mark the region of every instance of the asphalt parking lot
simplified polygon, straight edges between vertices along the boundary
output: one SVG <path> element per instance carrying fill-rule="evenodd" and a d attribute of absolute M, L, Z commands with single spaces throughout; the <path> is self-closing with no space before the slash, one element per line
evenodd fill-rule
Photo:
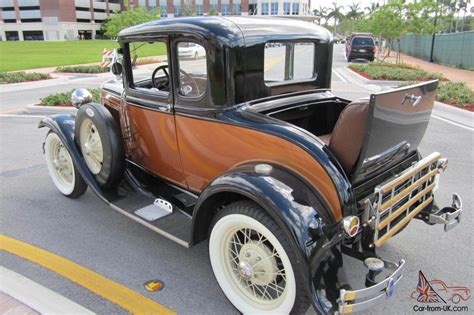
<path fill-rule="evenodd" d="M 111 279 L 181 314 L 238 314 L 222 293 L 214 277 L 209 262 L 206 242 L 189 249 L 184 248 L 128 219 L 107 206 L 90 191 L 76 201 L 65 198 L 57 191 L 49 177 L 43 157 L 41 146 L 46 133 L 45 129 L 37 129 L 38 117 L 22 115 L 18 117 L 0 115 L 0 226 L 1 234 L 32 244 L 64 257 Z M 474 190 L 473 153 L 474 131 L 446 121 L 432 118 L 420 149 L 424 156 L 436 150 L 449 159 L 449 167 L 441 178 L 440 188 L 435 195 L 440 206 L 450 204 L 452 192 L 457 192 L 463 199 L 465 210 L 461 225 L 446 234 L 441 226 L 429 226 L 419 221 L 413 221 L 405 231 L 388 242 L 379 252 L 382 257 L 396 262 L 402 258 L 407 261 L 405 275 L 395 293 L 395 297 L 372 309 L 365 314 L 402 314 L 413 313 L 417 302 L 409 297 L 418 284 L 418 273 L 421 269 L 429 280 L 439 279 L 450 285 L 464 286 L 474 290 L 472 245 L 473 237 L 473 225 L 472 209 Z M 29 278 L 51 289 L 94 312 L 102 314 L 125 314 L 125 310 L 47 269 L 4 251 L 0 251 L 0 264 Z M 345 262 L 347 272 L 361 288 L 366 271 L 360 262 L 348 258 Z M 160 292 L 150 293 L 144 289 L 143 283 L 152 279 L 161 279 L 166 285 Z M 368 94 L 363 88 L 339 92 L 345 96 L 355 98 Z M 336 46 L 334 64 L 335 69 L 344 65 L 341 46 Z M 333 84 L 351 86 L 336 75 Z M 473 298 L 459 304 L 474 309 Z"/>

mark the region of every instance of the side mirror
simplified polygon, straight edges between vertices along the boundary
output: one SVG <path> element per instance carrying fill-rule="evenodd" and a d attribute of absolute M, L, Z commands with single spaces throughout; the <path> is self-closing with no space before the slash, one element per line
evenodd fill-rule
<path fill-rule="evenodd" d="M 90 103 L 94 100 L 90 92 L 86 89 L 75 89 L 72 94 L 71 97 L 71 102 L 73 106 L 77 108 L 85 104 Z"/>
<path fill-rule="evenodd" d="M 111 67 L 111 71 L 114 75 L 118 76 L 122 74 L 122 67 L 121 63 L 117 62 L 113 63 Z"/>

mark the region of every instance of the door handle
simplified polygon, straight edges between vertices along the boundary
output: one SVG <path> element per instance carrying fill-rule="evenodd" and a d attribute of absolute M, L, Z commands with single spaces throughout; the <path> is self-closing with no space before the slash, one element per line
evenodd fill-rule
<path fill-rule="evenodd" d="M 402 100 L 401 106 L 402 105 L 408 100 L 412 102 L 412 106 L 414 107 L 418 105 L 421 101 L 422 100 L 422 96 L 417 96 L 413 94 L 405 94 Z"/>

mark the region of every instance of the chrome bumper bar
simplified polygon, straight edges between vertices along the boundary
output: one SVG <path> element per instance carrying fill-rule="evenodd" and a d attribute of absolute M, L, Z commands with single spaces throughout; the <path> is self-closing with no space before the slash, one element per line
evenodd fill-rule
<path fill-rule="evenodd" d="M 384 280 L 370 287 L 358 290 L 352 290 L 350 291 L 342 289 L 340 291 L 340 295 L 338 309 L 338 314 L 344 314 L 361 311 L 365 310 L 374 306 L 393 296 L 395 287 L 402 278 L 403 276 L 401 272 L 406 262 L 402 259 L 398 264 L 392 262 L 384 261 L 384 263 L 388 268 L 396 270 L 391 275 Z"/>

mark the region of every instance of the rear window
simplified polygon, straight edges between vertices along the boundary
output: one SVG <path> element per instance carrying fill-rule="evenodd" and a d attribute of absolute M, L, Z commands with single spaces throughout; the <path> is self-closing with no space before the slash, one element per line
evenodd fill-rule
<path fill-rule="evenodd" d="M 366 37 L 357 37 L 353 39 L 352 44 L 353 45 L 369 46 L 374 46 L 374 42 L 372 38 Z"/>
<path fill-rule="evenodd" d="M 315 44 L 308 42 L 273 42 L 265 44 L 264 61 L 264 80 L 267 85 L 282 83 L 293 81 L 310 80 L 315 78 L 314 62 L 315 54 Z"/>

